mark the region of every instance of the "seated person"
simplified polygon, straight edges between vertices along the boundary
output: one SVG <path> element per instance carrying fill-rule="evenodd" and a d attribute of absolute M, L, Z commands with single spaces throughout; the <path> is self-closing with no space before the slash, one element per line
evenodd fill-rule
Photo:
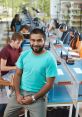
<path fill-rule="evenodd" d="M 11 26 L 11 31 L 16 32 L 18 32 L 19 31 L 21 26 L 21 22 L 19 16 L 19 14 L 16 14 L 14 18 L 12 19 Z"/>
<path fill-rule="evenodd" d="M 16 67 L 15 64 L 19 56 L 22 49 L 21 50 L 20 46 L 23 40 L 23 35 L 20 33 L 13 33 L 12 37 L 11 37 L 10 41 L 0 52 L 1 67 L 1 74 L 2 78 L 4 78 L 6 80 L 11 81 L 11 77 L 14 73 L 15 74 Z M 7 93 L 7 95 L 9 95 L 9 91 L 10 91 L 8 87 L 6 87 Z"/>
<path fill-rule="evenodd" d="M 61 42 L 62 40 L 64 44 L 69 44 L 71 39 L 75 36 L 74 35 L 75 30 L 72 26 L 70 29 L 64 31 L 61 38 Z"/>
<path fill-rule="evenodd" d="M 79 32 L 75 32 L 74 37 L 75 38 L 70 41 L 70 47 L 73 49 L 68 51 L 71 51 L 79 53 L 80 58 L 82 58 L 82 34 L 78 33 Z"/>
<path fill-rule="evenodd" d="M 61 39 L 63 34 L 67 29 L 67 26 L 66 25 L 62 23 L 62 25 L 61 23 L 57 31 L 56 36 L 56 44 L 59 44 L 60 43 L 60 39 L 62 41 L 64 40 Z"/>
<path fill-rule="evenodd" d="M 49 32 L 56 35 L 57 31 L 59 27 L 59 23 L 58 23 L 57 19 L 53 19 L 50 23 L 48 28 L 48 32 Z"/>
<path fill-rule="evenodd" d="M 24 50 L 28 48 L 28 50 L 30 46 L 29 35 L 30 34 L 29 29 L 30 27 L 27 25 L 22 25 L 20 29 L 20 32 L 23 34 L 24 38 L 24 39 L 21 45 L 21 48 Z"/>
<path fill-rule="evenodd" d="M 62 23 L 61 25 L 60 23 L 60 25 L 57 32 L 57 41 L 61 40 L 61 38 L 63 34 L 67 29 L 67 26 L 66 25 Z"/>

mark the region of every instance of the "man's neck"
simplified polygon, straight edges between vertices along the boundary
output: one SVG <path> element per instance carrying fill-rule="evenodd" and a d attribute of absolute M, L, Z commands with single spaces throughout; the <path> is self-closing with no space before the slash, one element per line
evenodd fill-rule
<path fill-rule="evenodd" d="M 46 52 L 46 49 L 44 49 L 39 53 L 35 53 L 34 51 L 32 52 L 36 55 L 40 55 Z"/>
<path fill-rule="evenodd" d="M 13 49 L 14 47 L 12 43 L 9 44 Z"/>

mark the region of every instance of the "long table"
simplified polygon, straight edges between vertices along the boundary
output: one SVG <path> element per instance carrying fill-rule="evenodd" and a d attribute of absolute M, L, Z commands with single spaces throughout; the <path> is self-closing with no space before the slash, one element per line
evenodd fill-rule
<path fill-rule="evenodd" d="M 62 48 L 62 45 L 56 45 L 55 48 L 56 53 L 57 51 L 58 56 L 60 56 L 62 60 L 61 52 L 63 56 L 64 55 L 69 55 L 67 56 L 72 58 L 72 57 L 76 57 L 78 60 L 76 60 L 73 58 L 75 61 L 74 60 L 74 64 L 70 65 L 72 64 L 66 64 L 68 71 L 70 71 L 70 72 L 75 80 L 77 84 L 76 87 L 78 89 L 74 89 L 74 93 L 77 93 L 76 106 L 76 113 L 75 117 L 78 117 L 80 104 L 82 104 L 82 59 L 78 58 L 80 59 L 77 58 L 79 57 L 77 53 L 74 55 L 70 55 L 73 53 L 69 52 L 68 53 L 68 49 L 66 50 L 65 51 L 66 46 L 64 44 Z M 64 62 L 66 63 L 65 59 Z"/>

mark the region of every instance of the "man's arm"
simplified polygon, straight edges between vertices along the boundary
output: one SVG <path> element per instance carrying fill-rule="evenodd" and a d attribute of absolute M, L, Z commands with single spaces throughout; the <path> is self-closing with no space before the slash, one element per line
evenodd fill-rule
<path fill-rule="evenodd" d="M 54 79 L 56 78 L 47 78 L 47 82 L 39 92 L 34 95 L 35 99 L 37 99 L 45 95 L 52 87 L 54 83 Z"/>
<path fill-rule="evenodd" d="M 22 101 L 23 97 L 20 93 L 20 84 L 21 80 L 22 70 L 17 68 L 16 70 L 16 74 L 15 74 L 13 82 L 14 86 L 17 99 L 18 103 L 22 104 Z"/>
<path fill-rule="evenodd" d="M 14 77 L 14 81 L 13 81 L 16 94 L 16 95 L 19 94 L 20 94 L 20 84 L 22 72 L 22 70 L 18 68 L 16 68 L 16 73 Z"/>
<path fill-rule="evenodd" d="M 39 99 L 39 98 L 44 96 L 52 87 L 54 83 L 54 79 L 56 78 L 49 78 L 48 77 L 47 82 L 39 92 L 34 95 L 35 100 Z M 28 96 L 24 97 L 24 99 L 22 101 L 23 104 L 29 104 L 33 103 L 33 101 L 32 96 Z"/>
<path fill-rule="evenodd" d="M 48 31 L 51 31 L 53 29 L 53 25 L 50 25 L 48 29 Z"/>
<path fill-rule="evenodd" d="M 16 70 L 16 66 L 6 66 L 7 60 L 6 59 L 2 59 L 1 57 L 1 71 L 5 71 Z"/>

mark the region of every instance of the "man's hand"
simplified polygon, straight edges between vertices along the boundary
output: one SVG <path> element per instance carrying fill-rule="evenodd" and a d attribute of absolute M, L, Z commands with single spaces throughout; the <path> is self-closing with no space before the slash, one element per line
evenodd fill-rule
<path fill-rule="evenodd" d="M 28 104 L 32 104 L 33 102 L 33 101 L 31 96 L 26 96 L 22 99 L 22 103 L 26 105 Z"/>
<path fill-rule="evenodd" d="M 21 95 L 19 94 L 15 97 L 17 97 L 17 101 L 19 104 L 23 104 L 22 100 L 24 100 L 24 97 Z"/>

